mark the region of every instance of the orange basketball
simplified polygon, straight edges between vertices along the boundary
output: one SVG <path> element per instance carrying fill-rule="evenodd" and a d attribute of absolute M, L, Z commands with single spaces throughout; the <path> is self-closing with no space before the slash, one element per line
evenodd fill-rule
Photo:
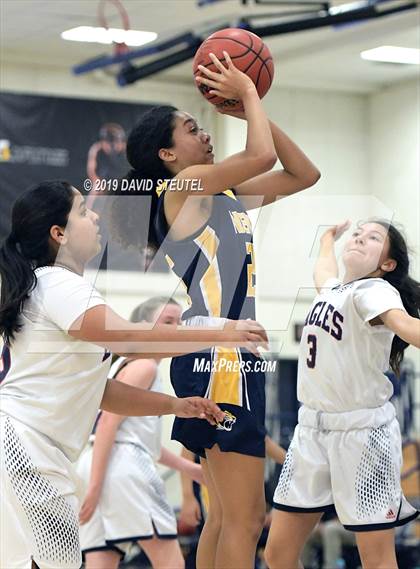
<path fill-rule="evenodd" d="M 274 74 L 273 58 L 268 48 L 258 36 L 246 30 L 237 28 L 226 28 L 213 34 L 203 42 L 197 51 L 193 63 L 193 70 L 194 76 L 201 75 L 197 65 L 202 65 L 213 71 L 218 71 L 209 57 L 209 53 L 214 53 L 223 64 L 224 60 L 223 51 L 227 51 L 235 66 L 250 77 L 254 83 L 260 98 L 264 97 L 271 85 Z M 217 107 L 227 107 L 233 110 L 239 110 L 243 109 L 241 102 L 236 99 L 225 99 L 213 94 L 209 94 L 211 88 L 201 83 L 198 88 L 206 99 Z"/>

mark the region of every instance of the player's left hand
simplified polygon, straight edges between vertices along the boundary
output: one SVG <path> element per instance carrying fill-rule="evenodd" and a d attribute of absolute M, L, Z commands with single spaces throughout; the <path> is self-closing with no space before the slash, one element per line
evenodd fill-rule
<path fill-rule="evenodd" d="M 186 474 L 194 481 L 199 484 L 204 484 L 204 478 L 201 465 L 200 464 L 196 464 L 190 461 L 191 462 L 191 466 L 186 470 Z"/>
<path fill-rule="evenodd" d="M 350 220 L 346 220 L 346 221 L 331 227 L 325 231 L 321 237 L 321 242 L 332 239 L 334 241 L 336 241 L 350 228 L 351 224 Z"/>
<path fill-rule="evenodd" d="M 189 397 L 185 398 L 175 398 L 173 405 L 173 412 L 177 417 L 186 418 L 196 418 L 205 419 L 210 423 L 214 425 L 219 422 L 223 421 L 224 417 L 224 413 L 212 400 L 199 397 Z"/>
<path fill-rule="evenodd" d="M 201 520 L 201 513 L 200 506 L 198 502 L 194 496 L 192 496 L 188 499 L 184 498 L 178 520 L 179 524 L 185 526 L 194 528 L 199 524 Z"/>
<path fill-rule="evenodd" d="M 80 510 L 79 515 L 79 521 L 80 525 L 87 523 L 91 518 L 96 508 L 99 501 L 99 493 L 92 490 L 88 490 Z"/>

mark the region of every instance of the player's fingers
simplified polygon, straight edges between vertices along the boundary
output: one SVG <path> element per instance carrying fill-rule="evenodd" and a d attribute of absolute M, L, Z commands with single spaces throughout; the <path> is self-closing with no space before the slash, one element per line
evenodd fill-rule
<path fill-rule="evenodd" d="M 267 340 L 262 338 L 261 335 L 253 332 L 247 332 L 247 340 L 251 342 L 252 342 L 258 346 L 265 347 L 263 348 L 268 349 L 269 347 L 268 342 L 268 338 Z"/>
<path fill-rule="evenodd" d="M 250 321 L 250 331 L 251 331 L 258 335 L 263 340 L 268 342 L 268 338 L 267 333 L 264 327 L 259 323 L 255 321 Z"/>
<path fill-rule="evenodd" d="M 225 94 L 221 91 L 217 89 L 211 89 L 209 92 L 209 94 L 218 96 L 224 98 L 226 98 Z"/>
<path fill-rule="evenodd" d="M 202 65 L 199 65 L 198 68 L 200 71 L 202 73 L 209 78 L 215 80 L 219 79 L 221 75 L 219 74 L 221 73 L 217 73 Z"/>
<path fill-rule="evenodd" d="M 230 56 L 227 51 L 223 51 L 223 54 L 226 62 L 229 69 L 234 68 L 236 68 L 235 67 L 230 57 Z"/>
<path fill-rule="evenodd" d="M 340 238 L 344 232 L 348 230 L 351 224 L 350 220 L 346 220 L 346 221 L 336 226 L 335 237 L 336 240 Z"/>
<path fill-rule="evenodd" d="M 196 79 L 196 81 L 200 84 L 204 84 L 210 87 L 215 88 L 220 88 L 221 85 L 220 82 L 214 81 L 210 79 L 201 76 L 197 76 Z"/>
<path fill-rule="evenodd" d="M 216 68 L 222 73 L 226 72 L 226 66 L 224 66 L 222 62 L 218 59 L 214 53 L 210 53 L 209 56 Z M 224 54 L 226 53 L 224 52 L 223 52 Z"/>
<path fill-rule="evenodd" d="M 220 409 L 216 403 L 211 400 L 207 399 L 205 400 L 204 400 L 206 412 L 206 414 L 212 417 L 217 421 L 219 421 L 223 420 L 224 416 L 224 412 Z"/>
<path fill-rule="evenodd" d="M 244 345 L 245 349 L 252 353 L 254 355 L 259 358 L 260 356 L 257 345 L 251 342 L 249 342 Z"/>

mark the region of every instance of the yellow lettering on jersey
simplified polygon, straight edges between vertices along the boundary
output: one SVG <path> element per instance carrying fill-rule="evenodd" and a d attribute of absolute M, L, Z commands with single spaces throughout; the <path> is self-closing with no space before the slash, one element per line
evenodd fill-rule
<path fill-rule="evenodd" d="M 212 361 L 216 371 L 212 375 L 210 397 L 214 402 L 222 402 L 237 405 L 241 404 L 239 391 L 241 387 L 241 381 L 240 364 L 237 351 L 227 348 L 222 348 L 218 346 L 215 349 L 215 359 Z"/>
<path fill-rule="evenodd" d="M 167 189 L 168 180 L 165 180 L 164 182 L 159 185 L 160 186 L 156 188 L 156 193 L 159 198 L 162 193 L 162 192 Z"/>
<path fill-rule="evenodd" d="M 174 266 L 174 262 L 173 261 L 169 256 L 169 255 L 166 254 L 165 257 L 166 260 L 171 270 L 172 270 Z"/>
<path fill-rule="evenodd" d="M 235 200 L 236 201 L 237 199 L 233 191 L 229 189 L 230 190 L 225 190 L 223 193 L 227 196 Z"/>
<path fill-rule="evenodd" d="M 219 240 L 213 229 L 207 226 L 204 230 L 194 241 L 205 255 L 209 263 L 209 265 L 200 281 L 200 287 L 203 297 L 203 299 L 210 316 L 220 317 L 221 313 L 222 293 L 221 281 L 217 256 L 217 252 L 219 245 Z"/>
<path fill-rule="evenodd" d="M 188 306 L 192 306 L 192 301 L 188 293 L 188 289 L 186 283 L 181 279 L 180 278 L 180 282 L 184 289 L 187 298 L 187 302 Z M 173 270 L 174 265 L 175 265 L 173 260 L 166 253 L 165 258 L 167 263 L 171 270 Z"/>
<path fill-rule="evenodd" d="M 255 297 L 255 275 L 256 277 L 255 271 L 254 250 L 252 242 L 246 242 L 246 248 L 247 254 L 250 255 L 251 259 L 247 266 L 248 281 L 247 296 L 250 297 Z"/>
<path fill-rule="evenodd" d="M 245 212 L 239 212 L 231 211 L 230 214 L 236 233 L 241 233 L 239 234 L 247 233 L 252 234 L 252 225 L 250 220 L 248 216 Z"/>

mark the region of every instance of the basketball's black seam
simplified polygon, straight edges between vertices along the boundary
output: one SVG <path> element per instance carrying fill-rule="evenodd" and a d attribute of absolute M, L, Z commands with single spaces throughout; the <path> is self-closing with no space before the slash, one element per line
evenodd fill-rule
<path fill-rule="evenodd" d="M 251 38 L 251 48 L 239 40 L 223 36 L 219 36 L 213 40 L 227 40 L 235 42 L 244 47 L 248 47 L 248 51 L 252 51 L 256 55 L 267 70 L 267 72 L 270 77 L 271 81 L 273 81 L 270 71 L 267 66 L 265 62 L 274 58 L 270 57 L 266 58 L 268 59 L 263 59 L 260 55 L 262 48 L 258 54 L 253 48 L 254 43 L 252 40 L 252 36 L 248 36 Z M 246 52 L 241 55 L 236 55 L 230 58 L 233 59 L 238 59 L 238 57 L 243 57 L 246 53 Z M 204 66 L 205 68 L 214 63 L 212 62 Z M 264 48 L 265 44 L 261 39 L 261 43 Z M 219 60 L 222 61 L 226 61 L 225 58 Z M 202 65 L 201 63 L 198 65 Z M 255 58 L 254 61 L 255 63 Z"/>
<path fill-rule="evenodd" d="M 245 72 L 254 64 L 257 59 L 259 59 L 264 67 L 265 67 L 268 74 L 271 82 L 273 78 L 267 65 L 266 66 L 266 61 L 273 60 L 272 55 L 264 60 L 263 60 L 260 55 L 265 46 L 264 42 L 261 39 L 261 47 L 258 53 L 253 48 L 253 37 L 250 35 L 248 36 L 251 41 L 251 45 L 249 46 L 238 40 L 233 38 L 223 36 L 215 38 L 211 41 L 220 40 L 227 40 L 238 43 L 240 45 L 247 48 L 248 51 L 242 54 L 234 56 L 231 56 L 231 60 L 243 57 L 249 52 L 254 53 L 256 57 L 254 59 L 248 66 L 244 72 Z M 205 96 L 208 101 L 218 97 L 221 98 L 219 95 L 212 95 L 209 97 Z M 258 75 L 256 81 L 256 87 L 257 87 L 262 68 L 262 65 L 259 70 Z M 214 65 L 212 61 L 209 63 L 203 66 L 207 68 L 213 64 Z M 227 59 L 223 58 L 218 61 L 223 63 Z M 198 65 L 202 65 L 201 62 L 196 65 L 198 70 Z M 195 70 L 194 76 L 196 72 Z"/>
<path fill-rule="evenodd" d="M 263 66 L 261 64 L 256 81 L 256 86 L 258 89 L 258 84 L 262 69 L 263 69 Z M 272 77 L 268 68 L 265 64 L 264 67 L 265 67 L 270 79 L 270 83 L 272 83 Z M 270 57 L 265 60 L 265 61 L 269 61 L 271 59 L 272 61 L 272 57 Z"/>
<path fill-rule="evenodd" d="M 249 64 L 247 68 L 242 71 L 246 74 L 247 72 L 257 60 L 258 59 L 260 59 L 261 61 L 260 54 L 264 48 L 264 44 L 265 43 L 261 42 L 261 47 L 258 53 L 255 57 L 253 61 Z"/>

